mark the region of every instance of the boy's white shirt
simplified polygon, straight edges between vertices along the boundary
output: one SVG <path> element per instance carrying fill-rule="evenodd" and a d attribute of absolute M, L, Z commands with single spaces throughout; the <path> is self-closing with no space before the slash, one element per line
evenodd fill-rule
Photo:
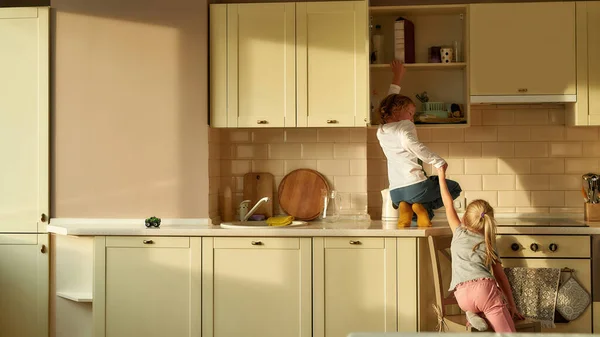
<path fill-rule="evenodd" d="M 438 155 L 430 150 L 422 143 L 418 139 L 415 125 L 412 121 L 405 120 L 399 122 L 389 123 L 380 125 L 377 131 L 377 137 L 382 148 L 387 158 L 389 185 L 390 190 L 408 186 L 418 183 L 427 179 L 417 159 L 421 159 L 424 163 L 432 164 L 437 168 L 442 166 L 447 162 Z M 401 87 L 392 83 L 387 94 L 399 94 Z"/>

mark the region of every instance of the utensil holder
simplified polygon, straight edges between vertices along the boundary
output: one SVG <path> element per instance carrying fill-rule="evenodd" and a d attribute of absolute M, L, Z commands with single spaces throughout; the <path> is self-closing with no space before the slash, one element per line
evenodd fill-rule
<path fill-rule="evenodd" d="M 584 219 L 585 221 L 594 222 L 600 222 L 600 203 L 584 203 Z"/>

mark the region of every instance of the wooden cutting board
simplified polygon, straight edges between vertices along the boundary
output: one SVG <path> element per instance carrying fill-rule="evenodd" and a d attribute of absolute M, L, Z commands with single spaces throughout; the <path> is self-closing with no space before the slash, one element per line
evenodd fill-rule
<path fill-rule="evenodd" d="M 319 215 L 322 209 L 322 189 L 329 191 L 329 186 L 325 178 L 318 171 L 307 169 L 298 169 L 285 176 L 279 186 L 278 191 L 278 198 L 281 208 L 288 214 L 299 220 L 303 220 L 307 221 L 316 219 Z"/>
<path fill-rule="evenodd" d="M 273 216 L 273 203 L 274 181 L 273 175 L 269 173 L 259 173 L 251 172 L 244 175 L 243 186 L 243 200 L 250 200 L 249 210 L 255 205 L 257 201 L 264 197 L 269 197 L 269 201 L 266 203 L 261 205 L 257 211 L 253 214 L 260 214 L 264 215 L 268 218 Z"/>

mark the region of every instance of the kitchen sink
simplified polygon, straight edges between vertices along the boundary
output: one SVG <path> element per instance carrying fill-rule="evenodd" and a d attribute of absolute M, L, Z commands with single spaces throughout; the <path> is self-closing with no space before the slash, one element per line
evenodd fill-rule
<path fill-rule="evenodd" d="M 270 226 L 264 221 L 236 221 L 234 222 L 225 222 L 220 224 L 220 228 L 237 229 L 250 229 L 254 228 L 267 229 L 272 229 L 290 227 L 303 226 L 309 224 L 304 221 L 293 221 L 290 225 L 284 226 Z"/>

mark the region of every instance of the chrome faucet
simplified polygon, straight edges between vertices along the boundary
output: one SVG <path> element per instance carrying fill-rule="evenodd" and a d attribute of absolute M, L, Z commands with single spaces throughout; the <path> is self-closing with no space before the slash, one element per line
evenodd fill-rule
<path fill-rule="evenodd" d="M 259 200 L 258 201 L 243 217 L 241 220 L 242 221 L 247 221 L 256 211 L 263 203 L 267 203 L 269 201 L 269 197 L 264 197 Z M 242 204 L 244 203 L 243 201 Z"/>

